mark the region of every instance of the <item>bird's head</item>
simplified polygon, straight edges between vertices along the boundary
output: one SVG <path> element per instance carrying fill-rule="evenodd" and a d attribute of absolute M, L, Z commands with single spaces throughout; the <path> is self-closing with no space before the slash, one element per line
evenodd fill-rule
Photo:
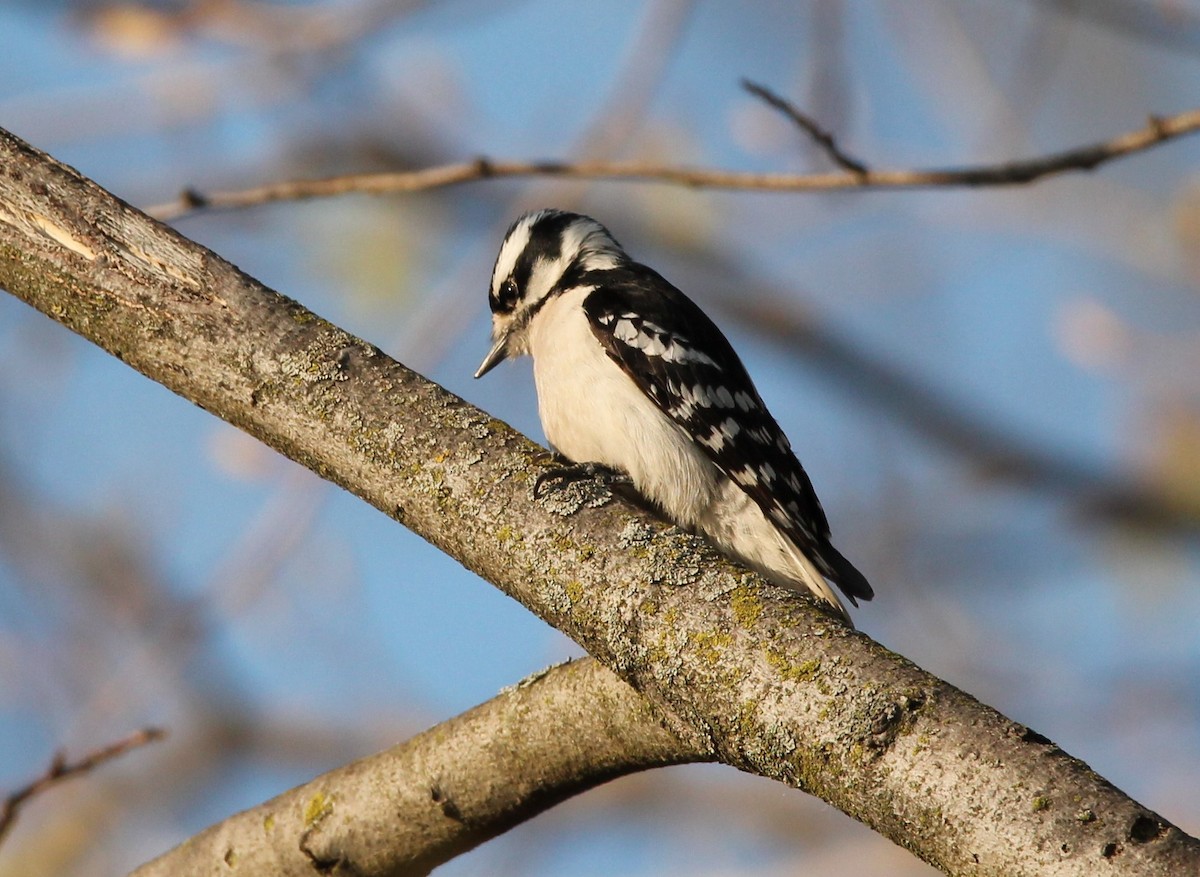
<path fill-rule="evenodd" d="M 586 272 L 616 267 L 628 258 L 606 229 L 591 217 L 552 209 L 544 209 L 522 215 L 507 231 L 493 270 L 488 302 L 492 313 L 492 346 L 474 376 L 481 377 L 505 359 L 529 352 L 528 328 L 534 317 L 551 298 L 577 285 Z"/>

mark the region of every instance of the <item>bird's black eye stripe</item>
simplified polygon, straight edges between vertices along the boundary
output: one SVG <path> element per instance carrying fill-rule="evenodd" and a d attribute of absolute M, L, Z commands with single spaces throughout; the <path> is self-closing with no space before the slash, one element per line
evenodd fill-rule
<path fill-rule="evenodd" d="M 495 296 L 490 298 L 491 310 L 495 313 L 507 313 L 513 311 L 520 296 L 517 284 L 512 278 L 508 278 L 501 285 Z"/>

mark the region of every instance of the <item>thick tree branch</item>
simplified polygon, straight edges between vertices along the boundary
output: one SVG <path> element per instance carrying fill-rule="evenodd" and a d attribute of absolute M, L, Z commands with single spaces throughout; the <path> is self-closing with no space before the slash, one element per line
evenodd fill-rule
<path fill-rule="evenodd" d="M 159 381 L 395 517 L 569 635 L 633 686 L 687 745 L 715 752 L 718 760 L 814 793 L 952 875 L 1172 875 L 1200 870 L 1200 843 L 1124 794 L 1053 744 L 833 619 L 800 595 L 770 586 L 689 537 L 620 502 L 581 496 L 576 504 L 530 498 L 540 449 L 506 426 L 240 272 L 219 257 L 140 213 L 11 135 L 0 136 L 0 285 Z"/>
<path fill-rule="evenodd" d="M 242 190 L 205 193 L 189 188 L 175 201 L 148 208 L 149 213 L 161 219 L 173 219 L 204 208 L 228 208 L 353 193 L 378 194 L 407 193 L 502 177 L 552 177 L 667 184 L 687 187 L 786 192 L 861 189 L 1004 186 L 1028 183 L 1048 176 L 1093 169 L 1105 163 L 1200 130 L 1200 109 L 1164 117 L 1151 117 L 1145 127 L 1102 142 L 1034 158 L 991 165 L 942 169 L 852 169 L 825 174 L 754 173 L 627 161 L 535 161 L 480 159 L 410 171 L 347 175 L 315 180 L 286 181 Z"/>
<path fill-rule="evenodd" d="M 63 753 L 56 754 L 46 771 L 32 782 L 6 795 L 0 803 L 0 844 L 15 823 L 20 810 L 29 800 L 62 781 L 88 773 L 103 764 L 132 750 L 161 739 L 165 736 L 165 731 L 157 728 L 144 728 L 119 740 L 90 752 L 78 759 L 69 762 Z"/>
<path fill-rule="evenodd" d="M 337 769 L 214 826 L 132 873 L 131 877 L 162 877 L 206 873 L 222 862 L 242 874 L 307 877 L 315 873 L 351 873 L 360 877 L 416 877 L 574 795 L 618 776 L 654 767 L 708 759 L 706 754 L 667 731 L 648 708 L 647 702 L 604 666 L 589 658 L 548 669 L 500 693 L 497 697 L 396 747 Z"/>

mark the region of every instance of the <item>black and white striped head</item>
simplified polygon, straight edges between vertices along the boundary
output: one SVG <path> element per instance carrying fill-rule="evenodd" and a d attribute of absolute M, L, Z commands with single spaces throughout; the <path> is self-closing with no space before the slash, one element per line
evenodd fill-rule
<path fill-rule="evenodd" d="M 529 352 L 527 330 L 532 319 L 549 299 L 578 284 L 586 272 L 614 268 L 629 259 L 620 246 L 600 223 L 587 216 L 551 209 L 544 209 L 523 215 L 509 228 L 496 260 L 490 285 L 489 304 L 493 316 L 492 335 L 493 345 L 475 374 L 477 379 L 507 358 Z"/>

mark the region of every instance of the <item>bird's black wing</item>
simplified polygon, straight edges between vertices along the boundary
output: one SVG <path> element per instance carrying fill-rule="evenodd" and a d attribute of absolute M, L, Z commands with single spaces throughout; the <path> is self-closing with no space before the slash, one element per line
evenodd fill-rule
<path fill-rule="evenodd" d="M 753 499 L 761 509 L 856 606 L 856 598 L 869 600 L 874 594 L 864 576 L 829 543 L 828 521 L 810 481 L 779 426 L 768 411 L 740 360 L 725 336 L 697 305 L 653 270 L 637 263 L 626 263 L 615 268 L 588 272 L 587 283 L 597 287 L 585 300 L 584 309 L 594 333 L 608 354 L 656 405 L 691 436 L 709 459 Z"/>

